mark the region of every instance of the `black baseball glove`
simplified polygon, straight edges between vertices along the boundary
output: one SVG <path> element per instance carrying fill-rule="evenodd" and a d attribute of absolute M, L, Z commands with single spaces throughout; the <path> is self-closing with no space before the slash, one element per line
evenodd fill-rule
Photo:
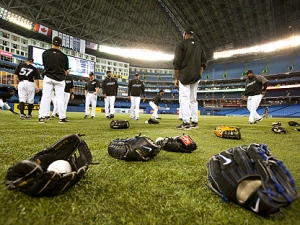
<path fill-rule="evenodd" d="M 277 125 L 273 125 L 271 129 L 274 133 L 281 134 L 286 134 L 287 133 L 286 129 L 281 126 Z"/>
<path fill-rule="evenodd" d="M 190 153 L 198 148 L 196 144 L 191 137 L 187 134 L 182 134 L 182 135 L 174 137 L 168 137 L 165 139 L 164 140 L 160 139 L 156 140 L 156 141 L 157 144 L 161 144 L 163 150 L 173 152 L 175 152 Z"/>
<path fill-rule="evenodd" d="M 211 158 L 207 165 L 209 187 L 225 201 L 231 201 L 256 213 L 262 216 L 270 216 L 279 212 L 281 208 L 289 206 L 298 196 L 294 179 L 291 174 L 284 165 L 282 161 L 278 160 L 264 144 L 250 144 L 252 145 L 231 148 L 216 155 Z"/>
<path fill-rule="evenodd" d="M 9 168 L 6 177 L 6 184 L 9 189 L 20 191 L 31 196 L 54 196 L 68 189 L 78 182 L 83 176 L 87 170 L 89 165 L 92 161 L 92 155 L 85 141 L 80 138 L 81 135 L 73 134 L 66 136 L 59 140 L 51 146 L 37 153 L 30 159 L 21 161 Z M 58 167 L 53 169 L 53 163 L 63 162 L 63 165 L 59 164 Z"/>
<path fill-rule="evenodd" d="M 155 144 L 151 139 L 145 136 L 138 135 L 132 138 L 122 139 L 116 139 L 110 142 L 108 146 L 108 152 L 111 157 L 122 160 L 129 161 L 147 161 L 155 157 L 160 151 L 160 146 Z"/>
<path fill-rule="evenodd" d="M 112 120 L 110 124 L 110 128 L 115 129 L 125 129 L 130 127 L 129 121 L 125 120 Z"/>

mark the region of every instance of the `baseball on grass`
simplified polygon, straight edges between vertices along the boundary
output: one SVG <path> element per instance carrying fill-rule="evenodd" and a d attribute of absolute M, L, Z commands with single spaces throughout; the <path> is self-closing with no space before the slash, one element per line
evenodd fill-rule
<path fill-rule="evenodd" d="M 72 170 L 71 166 L 69 162 L 64 160 L 57 160 L 52 163 L 51 163 L 47 169 L 49 171 L 53 171 L 57 173 L 68 173 L 72 171 Z"/>

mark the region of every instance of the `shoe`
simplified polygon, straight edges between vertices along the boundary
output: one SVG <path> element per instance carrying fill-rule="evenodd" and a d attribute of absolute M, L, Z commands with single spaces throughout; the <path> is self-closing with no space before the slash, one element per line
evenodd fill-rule
<path fill-rule="evenodd" d="M 63 119 L 60 119 L 58 123 L 69 123 L 71 121 L 66 118 Z"/>
<path fill-rule="evenodd" d="M 51 120 L 51 117 L 50 116 L 46 116 L 45 119 L 46 120 Z"/>
<path fill-rule="evenodd" d="M 54 114 L 53 116 L 52 114 L 51 118 L 55 118 Z"/>
<path fill-rule="evenodd" d="M 94 119 L 94 116 L 91 116 L 91 119 Z"/>
<path fill-rule="evenodd" d="M 249 122 L 249 124 L 255 124 L 255 122 Z"/>
<path fill-rule="evenodd" d="M 110 119 L 114 118 L 114 114 L 111 114 L 109 115 Z"/>
<path fill-rule="evenodd" d="M 84 118 L 85 119 L 89 118 L 89 115 L 85 115 Z"/>
<path fill-rule="evenodd" d="M 178 119 L 181 121 L 184 119 L 180 118 Z"/>
<path fill-rule="evenodd" d="M 56 118 L 59 118 L 59 116 L 57 112 L 55 115 Z"/>
<path fill-rule="evenodd" d="M 258 123 L 264 119 L 262 117 L 258 119 L 254 122 L 257 123 Z"/>
<path fill-rule="evenodd" d="M 39 118 L 39 123 L 45 123 L 45 118 Z"/>
<path fill-rule="evenodd" d="M 183 123 L 179 125 L 176 127 L 176 128 L 180 130 L 190 130 L 191 128 L 190 127 L 190 123 Z"/>
<path fill-rule="evenodd" d="M 21 114 L 20 117 L 21 120 L 23 120 L 27 119 L 27 116 L 25 114 Z"/>
<path fill-rule="evenodd" d="M 139 120 L 139 117 L 136 117 L 135 120 Z"/>
<path fill-rule="evenodd" d="M 163 118 L 157 117 L 156 120 L 161 120 Z"/>
<path fill-rule="evenodd" d="M 110 119 L 110 116 L 106 116 L 107 119 Z"/>
<path fill-rule="evenodd" d="M 15 112 L 11 112 L 15 115 L 19 115 L 19 113 Z"/>
<path fill-rule="evenodd" d="M 190 126 L 191 129 L 198 129 L 199 127 L 198 128 L 198 123 L 196 122 L 192 122 Z"/>
<path fill-rule="evenodd" d="M 32 115 L 28 115 L 27 118 L 28 119 L 32 119 L 34 117 Z"/>

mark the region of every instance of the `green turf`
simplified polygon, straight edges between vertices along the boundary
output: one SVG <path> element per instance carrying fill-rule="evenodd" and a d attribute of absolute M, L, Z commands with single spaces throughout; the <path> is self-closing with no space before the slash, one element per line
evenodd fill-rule
<path fill-rule="evenodd" d="M 255 214 L 232 203 L 226 204 L 210 190 L 206 186 L 206 164 L 213 155 L 225 149 L 245 144 L 256 143 L 265 143 L 278 158 L 282 160 L 293 175 L 296 181 L 300 181 L 299 164 L 300 160 L 299 151 L 299 144 L 300 133 L 288 126 L 287 121 L 296 119 L 280 118 L 267 118 L 258 124 L 250 125 L 247 117 L 233 117 L 199 116 L 199 130 L 182 131 L 176 130 L 174 126 L 181 124 L 176 115 L 159 115 L 163 118 L 158 125 L 144 124 L 151 115 L 141 115 L 139 121 L 130 121 L 130 128 L 125 130 L 114 130 L 109 127 L 110 120 L 106 119 L 104 114 L 98 113 L 95 119 L 83 119 L 84 113 L 67 113 L 72 123 L 66 124 L 59 124 L 57 118 L 40 125 L 37 119 L 22 121 L 16 116 L 7 111 L 0 111 L 0 134 L 1 138 L 0 153 L 0 174 L 3 181 L 0 187 L 1 197 L 0 224 L 28 225 L 57 224 L 125 224 L 144 225 L 151 224 L 155 225 L 174 224 L 182 225 L 205 224 L 300 224 L 299 199 L 295 202 L 281 214 L 272 219 L 266 219 Z M 92 164 L 86 174 L 86 178 L 64 193 L 55 197 L 33 198 L 19 192 L 7 190 L 4 181 L 8 167 L 21 160 L 30 158 L 34 154 L 66 135 L 73 133 L 85 134 L 84 138 L 92 152 L 94 162 L 99 162 L 98 166 Z M 147 162 L 130 162 L 120 161 L 110 157 L 107 152 L 107 147 L 110 141 L 116 138 L 132 137 L 140 133 L 149 137 L 154 140 L 159 137 L 176 136 L 186 132 L 194 139 L 198 146 L 197 150 L 191 154 L 174 153 L 162 151 L 152 160 Z M 219 125 L 235 125 L 241 127 L 242 140 L 231 140 L 218 138 L 213 134 L 214 128 Z M 288 132 L 285 136 L 271 132 L 271 124 L 280 120 Z M 117 114 L 116 119 L 129 119 L 129 114 Z M 34 115 L 37 118 L 36 111 Z"/>

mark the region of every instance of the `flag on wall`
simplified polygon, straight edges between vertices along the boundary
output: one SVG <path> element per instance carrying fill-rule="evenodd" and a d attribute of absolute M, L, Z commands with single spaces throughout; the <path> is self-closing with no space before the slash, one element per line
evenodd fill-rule
<path fill-rule="evenodd" d="M 49 28 L 40 24 L 36 23 L 34 26 L 34 31 L 40 33 L 42 33 L 43 34 L 51 37 L 52 33 L 52 30 Z"/>

